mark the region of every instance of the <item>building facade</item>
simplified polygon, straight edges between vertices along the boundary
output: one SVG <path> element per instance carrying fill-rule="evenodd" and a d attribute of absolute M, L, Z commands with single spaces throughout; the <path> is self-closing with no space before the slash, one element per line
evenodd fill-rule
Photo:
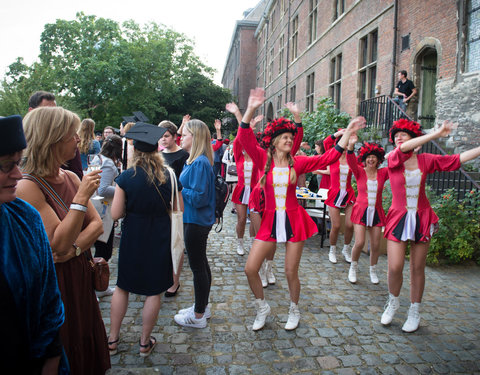
<path fill-rule="evenodd" d="M 287 101 L 295 101 L 306 111 L 313 111 L 320 97 L 328 96 L 332 98 L 339 109 L 352 115 L 358 115 L 361 101 L 381 95 L 392 95 L 396 84 L 398 71 L 405 69 L 419 91 L 409 104 L 407 112 L 426 128 L 447 119 L 459 122 L 459 128 L 449 142 L 457 151 L 480 144 L 480 0 L 269 0 L 254 34 L 257 42 L 256 67 L 256 86 L 265 87 L 267 99 L 263 111 L 267 118 L 275 117 Z"/>

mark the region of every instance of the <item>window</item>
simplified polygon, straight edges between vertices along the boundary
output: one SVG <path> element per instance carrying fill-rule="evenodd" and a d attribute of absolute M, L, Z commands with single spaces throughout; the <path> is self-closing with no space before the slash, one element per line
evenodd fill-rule
<path fill-rule="evenodd" d="M 466 54 L 466 71 L 471 71 L 480 70 L 480 0 L 468 0 L 467 15 L 467 31 Z"/>
<path fill-rule="evenodd" d="M 278 73 L 279 74 L 281 74 L 283 71 L 284 54 L 284 35 L 281 35 L 279 39 L 279 63 L 278 68 L 279 66 Z"/>
<path fill-rule="evenodd" d="M 295 16 L 292 22 L 292 31 L 291 56 L 291 61 L 294 61 L 298 56 L 298 16 L 299 15 Z"/>
<path fill-rule="evenodd" d="M 359 77 L 360 99 L 361 101 L 375 97 L 376 75 L 377 54 L 378 42 L 378 33 L 376 29 L 360 40 L 359 57 Z"/>
<path fill-rule="evenodd" d="M 285 4 L 286 0 L 280 0 L 280 14 L 283 15 L 281 14 L 285 13 Z"/>
<path fill-rule="evenodd" d="M 313 43 L 316 39 L 317 35 L 317 10 L 318 0 L 310 0 L 309 19 L 309 44 Z"/>
<path fill-rule="evenodd" d="M 275 26 L 276 18 L 276 9 L 274 9 L 272 13 L 270 25 L 271 27 L 271 32 L 272 32 Z"/>
<path fill-rule="evenodd" d="M 345 9 L 345 0 L 335 0 L 334 5 L 335 3 L 334 16 L 334 20 L 335 20 L 341 16 L 344 13 Z"/>
<path fill-rule="evenodd" d="M 309 112 L 313 112 L 314 108 L 314 83 L 315 75 L 316 74 L 312 73 L 311 74 L 307 76 L 306 89 L 306 111 Z"/>
<path fill-rule="evenodd" d="M 290 89 L 290 100 L 291 102 L 295 102 L 296 98 L 296 85 L 293 85 Z"/>
<path fill-rule="evenodd" d="M 410 33 L 406 35 L 401 37 L 401 50 L 402 52 L 408 49 L 410 49 Z"/>
<path fill-rule="evenodd" d="M 329 93 L 337 108 L 340 109 L 341 99 L 341 89 L 342 67 L 342 54 L 338 54 L 338 55 L 334 57 L 331 61 L 330 66 L 330 80 Z"/>
<path fill-rule="evenodd" d="M 283 102 L 283 96 L 281 93 L 277 98 L 277 112 L 280 112 L 282 108 Z"/>
<path fill-rule="evenodd" d="M 274 57 L 274 49 L 273 47 L 270 51 L 269 72 L 268 70 L 268 83 L 271 83 L 273 80 L 273 75 Z"/>

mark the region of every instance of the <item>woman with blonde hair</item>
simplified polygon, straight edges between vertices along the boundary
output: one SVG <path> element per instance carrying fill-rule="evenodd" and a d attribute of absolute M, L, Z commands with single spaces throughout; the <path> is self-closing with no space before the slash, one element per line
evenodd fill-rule
<path fill-rule="evenodd" d="M 183 128 L 182 133 L 181 147 L 190 154 L 180 176 L 180 181 L 183 187 L 182 192 L 184 203 L 184 237 L 186 249 L 194 279 L 195 302 L 193 306 L 181 310 L 173 317 L 176 323 L 183 326 L 198 328 L 204 328 L 207 324 L 206 319 L 210 318 L 211 314 L 208 304 L 211 282 L 211 273 L 206 253 L 208 235 L 215 220 L 215 177 L 213 171 L 213 152 L 211 144 L 209 128 L 202 121 L 194 119 L 187 122 Z"/>
<path fill-rule="evenodd" d="M 95 123 L 93 119 L 88 118 L 81 121 L 80 129 L 78 133 L 80 140 L 80 142 L 78 146 L 82 163 L 82 168 L 85 172 L 88 167 L 88 155 L 94 154 L 98 154 L 100 151 L 100 142 L 95 139 L 95 135 L 94 131 L 95 127 Z"/>
<path fill-rule="evenodd" d="M 100 170 L 85 174 L 81 182 L 74 173 L 62 169 L 61 165 L 75 156 L 79 139 L 77 132 L 80 125 L 80 118 L 75 114 L 60 107 L 40 107 L 28 113 L 24 119 L 24 130 L 28 145 L 24 153 L 23 178 L 18 184 L 18 196 L 31 204 L 39 211 L 46 230 L 53 254 L 59 287 L 65 308 L 65 322 L 60 331 L 60 336 L 70 363 L 72 374 L 103 374 L 110 366 L 105 329 L 95 295 L 89 260 L 91 257 L 90 248 L 103 231 L 102 221 L 89 199 L 98 187 L 100 182 Z"/>
<path fill-rule="evenodd" d="M 354 119 L 349 125 L 341 141 L 328 152 L 320 156 L 295 156 L 291 154 L 297 129 L 294 123 L 284 118 L 275 119 L 268 124 L 264 132 L 263 142 L 267 150 L 257 146 L 255 135 L 249 124 L 256 110 L 265 100 L 264 89 L 259 88 L 251 90 L 247 108 L 239 128 L 237 136 L 245 150 L 264 172 L 260 180 L 265 196 L 265 207 L 260 226 L 245 266 L 245 271 L 251 289 L 254 295 L 257 314 L 252 327 L 253 331 L 260 330 L 265 325 L 265 321 L 270 312 L 270 307 L 264 298 L 262 283 L 258 273 L 265 257 L 275 249 L 277 243 L 285 243 L 286 248 L 285 261 L 285 269 L 291 300 L 288 319 L 284 329 L 292 330 L 297 328 L 300 318 L 298 305 L 300 293 L 300 285 L 298 270 L 305 240 L 317 233 L 317 226 L 299 204 L 296 197 L 296 188 L 297 176 L 318 169 L 322 169 L 339 159 L 347 145 L 350 135 L 365 126 L 365 120 L 361 117 Z M 302 122 L 298 113 L 294 116 L 297 123 Z"/>

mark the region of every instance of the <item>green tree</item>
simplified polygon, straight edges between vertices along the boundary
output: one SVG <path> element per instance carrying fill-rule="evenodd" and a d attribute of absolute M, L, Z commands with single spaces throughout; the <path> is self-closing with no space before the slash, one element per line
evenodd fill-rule
<path fill-rule="evenodd" d="M 226 102 L 232 99 L 229 91 L 221 88 L 212 82 L 212 69 L 205 66 L 193 52 L 193 43 L 182 34 L 158 24 L 152 23 L 141 26 L 130 20 L 120 25 L 112 20 L 77 13 L 76 19 L 70 21 L 58 20 L 54 23 L 45 25 L 41 38 L 39 61 L 27 67 L 20 58 L 12 64 L 0 88 L 0 114 L 25 113 L 28 108 L 26 103 L 32 92 L 42 89 L 53 92 L 57 97 L 57 103 L 76 112 L 82 117 L 91 117 L 96 121 L 98 129 L 108 125 L 118 126 L 124 115 L 130 115 L 134 111 L 143 111 L 153 124 L 167 118 L 179 124 L 184 114 L 188 113 L 210 124 L 220 116 Z"/>

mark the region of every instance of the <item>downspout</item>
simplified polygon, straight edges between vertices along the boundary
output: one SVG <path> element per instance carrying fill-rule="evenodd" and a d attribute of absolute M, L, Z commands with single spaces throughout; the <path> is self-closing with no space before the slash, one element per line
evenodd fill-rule
<path fill-rule="evenodd" d="M 265 23 L 266 27 L 265 40 L 264 61 L 264 84 L 263 86 L 266 91 L 267 80 L 268 68 L 269 68 L 267 62 L 268 62 L 267 57 L 268 59 L 268 48 L 269 28 L 269 20 L 265 14 Z M 266 105 L 266 99 L 263 104 L 263 110 L 264 118 L 268 117 L 267 116 Z"/>
<path fill-rule="evenodd" d="M 390 96 L 393 97 L 394 89 L 395 91 L 396 73 L 396 66 L 397 44 L 398 22 L 398 0 L 394 0 L 394 7 L 393 12 L 394 12 L 393 41 L 392 62 L 392 68 L 391 87 Z"/>
<path fill-rule="evenodd" d="M 289 49 L 290 43 L 290 29 L 291 7 L 291 3 L 289 0 L 288 5 L 288 14 L 287 35 L 287 43 L 286 47 L 287 51 L 286 54 L 285 75 L 285 103 L 290 101 L 292 99 L 288 97 L 289 74 L 289 55 L 290 47 Z"/>

